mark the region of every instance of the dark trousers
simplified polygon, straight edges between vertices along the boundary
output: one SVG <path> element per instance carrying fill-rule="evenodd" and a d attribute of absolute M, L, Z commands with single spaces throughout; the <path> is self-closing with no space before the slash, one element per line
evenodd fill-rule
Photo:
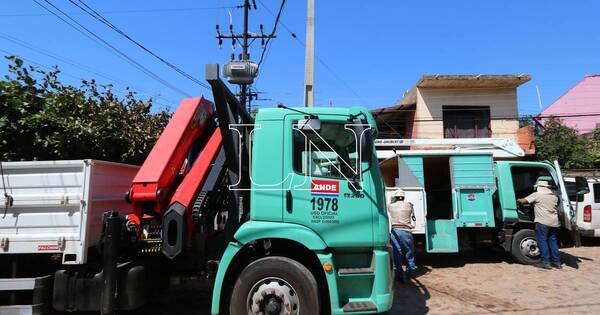
<path fill-rule="evenodd" d="M 536 232 L 536 236 L 541 255 L 541 260 L 544 265 L 548 265 L 552 263 L 556 265 L 561 265 L 557 240 L 557 228 L 544 225 L 545 224 L 537 223 L 535 225 Z"/>
<path fill-rule="evenodd" d="M 412 233 L 409 231 L 394 228 L 391 232 L 390 238 L 393 249 L 393 254 L 395 269 L 396 279 L 403 279 L 403 262 L 405 262 L 407 271 L 409 273 L 416 270 L 416 266 L 414 258 L 414 241 Z"/>

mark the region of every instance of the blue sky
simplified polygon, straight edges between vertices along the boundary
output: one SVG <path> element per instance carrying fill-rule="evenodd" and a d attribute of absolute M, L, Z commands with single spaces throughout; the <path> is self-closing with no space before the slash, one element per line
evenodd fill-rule
<path fill-rule="evenodd" d="M 348 106 L 361 105 L 373 108 L 391 105 L 424 74 L 481 74 L 528 73 L 534 79 L 518 89 L 520 114 L 538 113 L 539 109 L 535 86 L 539 85 L 543 104 L 548 105 L 587 74 L 600 72 L 600 34 L 597 15 L 600 10 L 600 2 L 596 1 L 396 1 L 331 1 L 316 0 L 316 55 L 323 63 L 317 62 L 315 72 L 316 105 Z M 78 78 L 96 78 L 103 83 L 113 83 L 116 90 L 124 90 L 125 85 L 131 86 L 143 97 L 156 96 L 158 104 L 176 107 L 183 96 L 155 81 L 51 15 L 31 0 L 5 1 L 0 9 L 0 53 L 10 52 L 44 65 L 60 65 L 64 81 L 76 83 Z M 218 49 L 215 34 L 215 23 L 227 28 L 230 10 L 237 32 L 242 28 L 242 10 L 222 8 L 234 6 L 242 1 L 221 0 L 207 1 L 145 1 L 83 0 L 113 23 L 157 53 L 203 81 L 205 63 L 226 62 L 232 50 L 228 42 Z M 304 69 L 304 47 L 280 24 L 277 38 L 273 41 L 256 86 L 269 101 L 261 101 L 259 106 L 268 107 L 279 101 L 291 106 L 301 106 Z M 54 4 L 83 24 L 173 85 L 191 95 L 211 95 L 208 91 L 171 70 L 103 25 L 85 15 L 67 0 L 54 0 Z M 281 21 L 304 42 L 306 1 L 288 0 Z M 259 7 L 250 17 L 251 30 L 257 31 L 261 22 L 270 31 L 274 18 L 257 0 Z M 8 36 L 62 57 L 60 61 L 6 40 Z M 280 3 L 276 0 L 260 0 L 275 13 Z M 259 59 L 260 46 L 257 42 L 252 48 L 252 59 Z M 83 70 L 71 63 L 82 65 L 95 73 Z"/>

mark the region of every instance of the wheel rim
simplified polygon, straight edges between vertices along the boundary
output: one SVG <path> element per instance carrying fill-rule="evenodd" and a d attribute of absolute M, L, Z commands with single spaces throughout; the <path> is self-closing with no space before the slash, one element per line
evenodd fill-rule
<path fill-rule="evenodd" d="M 254 284 L 247 297 L 247 308 L 248 314 L 263 315 L 295 315 L 299 313 L 299 299 L 296 291 L 289 283 L 282 279 L 273 277 L 269 277 L 261 280 Z"/>
<path fill-rule="evenodd" d="M 520 251 L 523 255 L 531 258 L 535 258 L 539 257 L 540 253 L 537 241 L 535 238 L 529 237 L 524 239 L 523 239 L 520 244 Z"/>

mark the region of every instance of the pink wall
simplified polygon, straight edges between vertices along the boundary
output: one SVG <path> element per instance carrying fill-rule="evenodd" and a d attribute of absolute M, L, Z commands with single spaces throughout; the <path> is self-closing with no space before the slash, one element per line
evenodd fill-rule
<path fill-rule="evenodd" d="M 570 116 L 596 114 L 595 116 L 566 117 L 561 117 L 561 119 L 567 126 L 577 129 L 580 133 L 586 133 L 592 131 L 600 121 L 600 74 L 585 76 L 583 80 L 578 83 L 564 94 L 545 110 L 540 114 L 543 116 Z"/>

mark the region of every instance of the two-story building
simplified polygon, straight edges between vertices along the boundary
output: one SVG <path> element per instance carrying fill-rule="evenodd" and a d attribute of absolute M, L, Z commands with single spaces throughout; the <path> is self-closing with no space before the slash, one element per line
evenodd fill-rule
<path fill-rule="evenodd" d="M 531 79 L 529 75 L 423 75 L 411 89 L 406 92 L 398 104 L 388 107 L 372 110 L 381 132 L 380 137 L 385 138 L 516 138 L 519 126 L 518 122 L 517 87 Z"/>
<path fill-rule="evenodd" d="M 415 139 L 463 138 L 507 138 L 516 140 L 525 150 L 529 154 L 533 153 L 533 138 L 529 129 L 520 129 L 518 118 L 517 88 L 531 79 L 530 75 L 521 74 L 517 75 L 423 75 L 412 88 L 405 93 L 399 103 L 393 106 L 372 110 L 380 131 L 380 139 L 390 138 Z"/>

